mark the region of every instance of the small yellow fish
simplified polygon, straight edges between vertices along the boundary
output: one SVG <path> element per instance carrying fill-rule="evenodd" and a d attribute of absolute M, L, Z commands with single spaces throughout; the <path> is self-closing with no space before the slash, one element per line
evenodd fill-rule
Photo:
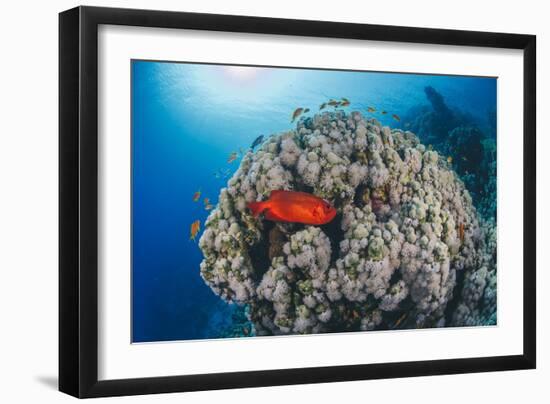
<path fill-rule="evenodd" d="M 232 152 L 229 156 L 227 160 L 227 163 L 231 163 L 237 159 L 238 157 L 238 153 L 236 152 Z"/>
<path fill-rule="evenodd" d="M 347 100 L 343 100 L 340 104 L 342 107 L 346 107 L 350 105 L 350 104 L 349 100 L 345 99 Z"/>
<path fill-rule="evenodd" d="M 392 119 L 393 117 L 396 121 L 400 121 L 400 117 L 396 114 L 392 114 Z"/>
<path fill-rule="evenodd" d="M 369 106 L 367 109 L 367 110 L 369 113 L 373 113 L 377 111 L 376 110 L 375 108 Z"/>
<path fill-rule="evenodd" d="M 341 99 L 343 103 L 347 103 L 349 104 L 350 102 L 347 98 L 343 97 Z"/>
<path fill-rule="evenodd" d="M 451 156 L 448 156 L 447 159 L 447 163 L 452 164 L 453 160 Z"/>
<path fill-rule="evenodd" d="M 199 189 L 198 191 L 193 194 L 193 200 L 194 202 L 198 202 L 199 198 L 200 200 L 201 194 L 201 190 Z"/>
<path fill-rule="evenodd" d="M 321 104 L 319 108 L 319 110 L 322 110 L 326 107 L 327 103 L 325 102 Z"/>
<path fill-rule="evenodd" d="M 303 113 L 304 109 L 300 107 L 295 110 L 292 115 L 291 122 L 293 122 Z"/>
<path fill-rule="evenodd" d="M 334 107 L 338 107 L 336 106 L 340 105 L 340 102 L 336 101 L 331 99 L 327 104 L 330 106 Z"/>
<path fill-rule="evenodd" d="M 191 235 L 189 239 L 194 241 L 197 235 L 200 230 L 200 220 L 197 220 L 191 224 L 190 235 Z"/>

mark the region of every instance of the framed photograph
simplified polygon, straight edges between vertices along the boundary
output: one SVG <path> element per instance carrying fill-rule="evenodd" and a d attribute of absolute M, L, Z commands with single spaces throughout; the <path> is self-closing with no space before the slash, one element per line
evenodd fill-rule
<path fill-rule="evenodd" d="M 60 13 L 60 262 L 59 389 L 78 398 L 477 372 L 535 368 L 535 65 L 535 36 L 525 35 L 157 11 L 80 7 Z"/>

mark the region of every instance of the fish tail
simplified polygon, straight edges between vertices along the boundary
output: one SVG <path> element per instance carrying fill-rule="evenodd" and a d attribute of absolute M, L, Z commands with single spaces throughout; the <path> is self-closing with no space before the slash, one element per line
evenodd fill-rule
<path fill-rule="evenodd" d="M 251 202 L 247 204 L 247 206 L 251 211 L 254 217 L 256 217 L 261 213 L 267 208 L 267 201 L 265 202 Z"/>

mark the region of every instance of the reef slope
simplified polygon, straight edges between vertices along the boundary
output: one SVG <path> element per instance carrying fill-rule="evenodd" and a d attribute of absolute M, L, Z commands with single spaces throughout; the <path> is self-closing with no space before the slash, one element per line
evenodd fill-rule
<path fill-rule="evenodd" d="M 242 160 L 239 168 L 220 193 L 218 206 L 209 215 L 199 245 L 204 255 L 200 268 L 202 277 L 215 293 L 226 301 L 248 306 L 247 312 L 254 325 L 254 335 L 270 335 L 386 329 L 496 324 L 496 230 L 493 222 L 482 222 L 463 183 L 446 160 L 424 146 L 412 132 L 382 127 L 375 119 L 367 119 L 358 112 L 347 113 L 336 111 L 301 119 L 294 130 L 270 136 L 256 152 L 249 151 Z M 273 189 L 306 191 L 327 199 L 338 209 L 338 215 L 330 224 L 318 227 L 284 223 L 275 223 L 252 217 L 246 206 L 248 202 L 266 200 Z"/>

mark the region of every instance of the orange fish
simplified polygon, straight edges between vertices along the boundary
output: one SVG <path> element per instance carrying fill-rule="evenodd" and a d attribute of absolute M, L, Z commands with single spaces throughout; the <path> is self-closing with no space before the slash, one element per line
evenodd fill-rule
<path fill-rule="evenodd" d="M 190 235 L 190 240 L 195 240 L 196 236 L 200 230 L 200 220 L 197 220 L 191 224 L 191 228 L 190 232 L 191 236 Z"/>
<path fill-rule="evenodd" d="M 394 328 L 398 327 L 403 321 L 407 316 L 408 313 L 404 313 L 396 322 L 393 327 Z"/>
<path fill-rule="evenodd" d="M 201 190 L 199 190 L 193 194 L 193 201 L 196 202 L 200 199 L 201 195 Z"/>
<path fill-rule="evenodd" d="M 295 110 L 292 115 L 291 120 L 291 122 L 293 122 L 304 112 L 304 108 L 300 107 L 296 109 Z"/>
<path fill-rule="evenodd" d="M 237 159 L 238 157 L 238 153 L 236 152 L 232 152 L 229 156 L 227 160 L 227 163 L 231 163 Z"/>
<path fill-rule="evenodd" d="M 210 201 L 208 197 L 205 197 L 203 200 L 204 205 L 208 205 Z"/>
<path fill-rule="evenodd" d="M 465 232 L 464 225 L 465 224 L 461 223 L 459 225 L 459 237 L 462 243 L 464 242 Z"/>
<path fill-rule="evenodd" d="M 314 195 L 308 193 L 292 191 L 278 190 L 273 190 L 268 201 L 258 202 L 250 202 L 247 206 L 251 210 L 253 215 L 257 217 L 260 213 L 265 212 L 265 219 L 273 221 L 303 223 L 303 224 L 318 225 L 326 224 L 333 220 L 337 212 L 335 208 L 331 206 L 329 202 Z"/>

